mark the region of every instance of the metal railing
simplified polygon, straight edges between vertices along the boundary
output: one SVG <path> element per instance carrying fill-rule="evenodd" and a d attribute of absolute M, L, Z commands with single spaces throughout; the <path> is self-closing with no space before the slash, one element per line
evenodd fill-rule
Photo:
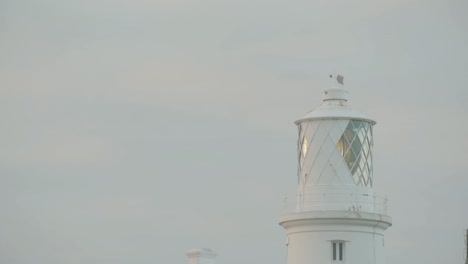
<path fill-rule="evenodd" d="M 296 196 L 296 201 L 289 201 L 285 196 L 284 207 L 284 212 L 293 211 L 292 208 L 295 208 L 295 212 L 314 211 L 331 211 L 338 210 L 342 211 L 344 210 L 348 211 L 376 213 L 380 214 L 387 215 L 387 205 L 388 201 L 387 197 L 383 197 L 378 195 L 371 195 L 359 193 L 331 193 L 309 194 L 301 194 Z M 290 205 L 295 202 L 294 207 Z"/>

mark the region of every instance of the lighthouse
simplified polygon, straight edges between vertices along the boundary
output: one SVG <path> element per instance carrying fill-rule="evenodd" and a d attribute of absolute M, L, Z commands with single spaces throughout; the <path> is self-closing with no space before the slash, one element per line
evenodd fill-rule
<path fill-rule="evenodd" d="M 384 251 L 385 246 L 384 232 L 392 223 L 392 219 L 387 214 L 387 199 L 376 194 L 373 189 L 374 182 L 373 169 L 373 127 L 376 122 L 348 105 L 348 91 L 344 88 L 343 76 L 332 76 L 333 82 L 330 88 L 324 91 L 322 104 L 295 122 L 298 128 L 297 155 L 298 163 L 296 205 L 292 211 L 280 215 L 279 224 L 286 230 L 287 264 L 385 264 Z"/>

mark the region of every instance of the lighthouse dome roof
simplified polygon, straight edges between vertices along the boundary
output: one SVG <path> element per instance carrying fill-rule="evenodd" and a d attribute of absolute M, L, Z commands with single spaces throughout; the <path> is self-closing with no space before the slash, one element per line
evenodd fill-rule
<path fill-rule="evenodd" d="M 347 97 L 348 91 L 344 89 L 332 88 L 324 91 L 324 98 L 322 103 L 319 107 L 308 112 L 301 118 L 294 122 L 298 124 L 305 121 L 312 120 L 335 119 L 344 119 L 361 120 L 372 124 L 376 124 L 376 122 L 368 117 L 364 114 L 350 107 L 347 103 Z"/>

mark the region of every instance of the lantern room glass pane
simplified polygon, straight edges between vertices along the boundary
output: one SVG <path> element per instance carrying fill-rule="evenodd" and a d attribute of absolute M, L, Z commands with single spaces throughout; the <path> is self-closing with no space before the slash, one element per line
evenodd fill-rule
<path fill-rule="evenodd" d="M 349 168 L 356 185 L 371 186 L 372 184 L 372 158 L 371 149 L 373 140 L 372 137 L 372 125 L 368 122 L 357 120 L 351 120 L 336 145 L 337 149 L 344 159 Z"/>
<path fill-rule="evenodd" d="M 307 153 L 308 149 L 308 143 L 306 138 L 303 139 L 302 148 L 302 156 L 305 157 Z"/>

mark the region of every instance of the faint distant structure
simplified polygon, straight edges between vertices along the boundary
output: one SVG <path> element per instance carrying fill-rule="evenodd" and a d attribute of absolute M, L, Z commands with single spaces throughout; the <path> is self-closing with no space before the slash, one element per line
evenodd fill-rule
<path fill-rule="evenodd" d="M 340 75 L 329 75 L 333 82 L 331 88 L 325 90 L 322 104 L 295 122 L 298 127 L 297 155 L 298 163 L 296 211 L 282 214 L 278 223 L 286 229 L 287 237 L 287 264 L 385 264 L 384 245 L 384 230 L 391 226 L 392 220 L 387 214 L 386 199 L 375 195 L 373 188 L 374 183 L 372 150 L 373 142 L 373 127 L 376 122 L 350 107 L 347 103 L 348 91 L 343 88 L 345 78 Z"/>
<path fill-rule="evenodd" d="M 189 260 L 189 264 L 215 264 L 215 259 L 217 255 L 217 253 L 212 250 L 208 248 L 203 248 L 201 249 L 192 249 L 186 252 L 186 256 L 187 256 Z"/>
<path fill-rule="evenodd" d="M 465 264 L 468 264 L 468 229 L 466 230 L 465 241 Z"/>

